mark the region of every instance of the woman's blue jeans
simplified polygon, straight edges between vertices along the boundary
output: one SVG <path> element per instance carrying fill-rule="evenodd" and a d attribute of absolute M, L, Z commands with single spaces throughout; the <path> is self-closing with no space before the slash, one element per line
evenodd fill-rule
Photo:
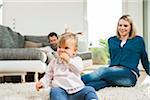
<path fill-rule="evenodd" d="M 120 67 L 114 66 L 115 67 L 110 67 L 100 68 L 93 72 L 88 74 L 83 75 L 81 78 L 83 82 L 84 82 L 86 86 L 91 86 L 95 88 L 95 90 L 97 90 L 101 89 L 105 87 L 115 86 L 122 87 L 126 87 L 135 86 L 137 79 L 136 80 L 136 75 L 129 69 L 124 67 Z"/>
<path fill-rule="evenodd" d="M 83 89 L 78 92 L 77 92 L 73 94 L 69 94 L 63 89 L 59 87 L 55 87 L 51 88 L 50 95 L 50 100 L 98 100 L 98 97 L 97 96 L 94 88 L 89 86 L 85 86 Z"/>

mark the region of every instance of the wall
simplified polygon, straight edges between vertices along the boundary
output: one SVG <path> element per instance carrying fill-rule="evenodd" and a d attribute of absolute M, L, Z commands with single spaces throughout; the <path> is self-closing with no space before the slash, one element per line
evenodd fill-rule
<path fill-rule="evenodd" d="M 3 9 L 3 25 L 5 25 L 10 27 L 15 31 L 22 33 L 24 35 L 47 35 L 48 33 L 53 31 L 59 33 L 59 34 L 63 32 L 64 32 L 65 24 L 67 24 L 70 28 L 70 30 L 74 32 L 78 32 L 82 31 L 83 32 L 87 32 L 86 19 L 84 14 L 86 14 L 84 10 L 87 10 L 83 7 L 85 2 L 85 0 L 4 0 Z"/>
<path fill-rule="evenodd" d="M 2 0 L 0 0 L 0 24 L 2 24 L 2 2 L 3 4 Z"/>
<path fill-rule="evenodd" d="M 123 2 L 123 14 L 130 14 L 132 17 L 136 26 L 137 32 L 139 35 L 143 36 L 143 0 L 122 0 Z"/>
<path fill-rule="evenodd" d="M 144 8 L 144 13 L 143 11 L 144 15 L 143 13 L 144 21 L 144 26 L 143 24 L 144 32 L 144 37 L 146 42 L 147 52 L 148 50 L 149 60 L 150 58 L 150 27 L 149 29 L 150 25 L 150 10 L 149 12 L 150 8 L 150 1 L 148 0 L 144 0 L 143 4 L 144 6 L 143 10 Z"/>

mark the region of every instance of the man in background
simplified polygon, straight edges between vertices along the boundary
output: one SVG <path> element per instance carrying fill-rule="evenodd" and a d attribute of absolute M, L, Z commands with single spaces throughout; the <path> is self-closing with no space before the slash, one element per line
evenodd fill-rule
<path fill-rule="evenodd" d="M 47 62 L 46 60 L 47 65 L 50 61 L 50 60 L 54 58 L 54 57 L 53 53 L 57 51 L 58 37 L 57 33 L 53 32 L 52 32 L 48 34 L 48 40 L 50 44 L 49 46 L 43 47 L 39 49 L 45 52 L 47 56 Z"/>
<path fill-rule="evenodd" d="M 51 32 L 48 36 L 49 44 L 50 42 L 50 47 L 55 51 L 57 51 L 58 38 L 58 36 L 55 32 Z"/>

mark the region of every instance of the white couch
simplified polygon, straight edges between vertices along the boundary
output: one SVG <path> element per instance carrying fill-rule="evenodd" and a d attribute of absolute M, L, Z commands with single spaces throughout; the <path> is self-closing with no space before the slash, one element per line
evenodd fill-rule
<path fill-rule="evenodd" d="M 21 75 L 22 82 L 25 82 L 25 76 L 27 73 L 28 72 L 35 72 L 35 75 L 34 80 L 37 81 L 38 81 L 38 73 L 44 73 L 47 66 L 47 64 L 45 62 L 47 58 L 46 54 L 45 53 L 40 51 L 33 48 L 28 49 L 16 48 L 3 48 L 5 49 L 0 49 L 0 77 L 7 76 L 12 76 Z"/>
<path fill-rule="evenodd" d="M 8 60 L 6 61 L 0 61 L 0 77 L 6 76 L 21 75 L 21 78 L 22 82 L 25 82 L 25 76 L 27 73 L 28 72 L 35 72 L 34 80 L 37 81 L 38 81 L 38 73 L 42 73 L 45 72 L 46 66 L 48 66 L 44 63 L 43 63 L 39 60 Z"/>

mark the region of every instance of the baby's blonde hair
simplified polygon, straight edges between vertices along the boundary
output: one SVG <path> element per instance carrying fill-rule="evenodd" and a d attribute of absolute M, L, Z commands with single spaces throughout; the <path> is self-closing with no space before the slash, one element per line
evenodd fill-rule
<path fill-rule="evenodd" d="M 63 43 L 66 43 L 64 42 L 68 39 L 70 39 L 74 40 L 75 46 L 76 51 L 77 50 L 78 44 L 78 39 L 76 35 L 76 34 L 70 32 L 66 32 L 62 34 L 59 39 L 58 46 Z"/>

